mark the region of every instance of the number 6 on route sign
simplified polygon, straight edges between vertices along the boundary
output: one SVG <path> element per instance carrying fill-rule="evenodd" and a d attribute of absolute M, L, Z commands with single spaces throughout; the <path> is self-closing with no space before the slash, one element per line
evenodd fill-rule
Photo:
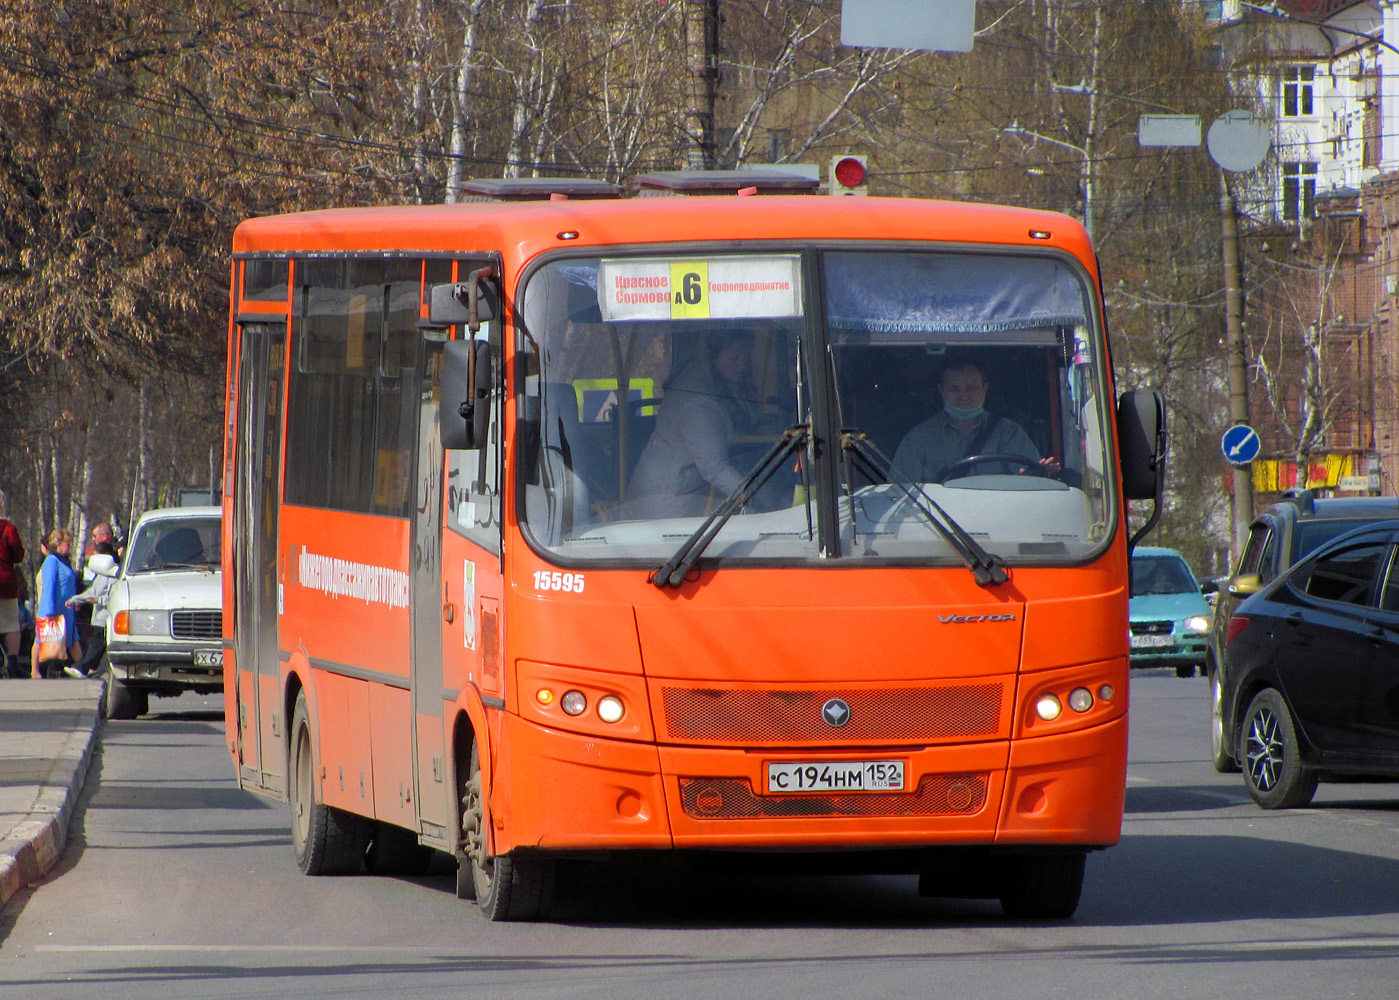
<path fill-rule="evenodd" d="M 1258 456 L 1261 446 L 1259 435 L 1252 427 L 1244 424 L 1236 424 L 1227 429 L 1221 437 L 1221 449 L 1225 458 L 1230 464 L 1238 466 L 1248 465 Z"/>

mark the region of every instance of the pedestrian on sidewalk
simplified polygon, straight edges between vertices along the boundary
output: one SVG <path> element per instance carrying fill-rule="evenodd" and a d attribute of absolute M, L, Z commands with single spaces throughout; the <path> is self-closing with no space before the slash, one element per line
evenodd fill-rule
<path fill-rule="evenodd" d="M 42 596 L 42 578 L 40 573 L 36 573 L 33 578 L 33 591 L 29 607 L 33 618 L 34 632 L 34 639 L 31 643 L 30 650 L 30 671 L 28 676 L 38 679 L 42 676 L 39 665 L 39 658 L 41 647 L 38 634 L 39 626 L 37 609 Z M 40 537 L 38 544 L 38 555 L 41 565 L 49 553 L 45 537 Z"/>
<path fill-rule="evenodd" d="M 91 588 L 99 578 L 93 562 L 105 543 L 108 549 L 102 559 L 115 563 L 114 535 L 110 523 L 101 520 L 93 526 L 90 533 L 90 541 L 85 551 L 79 588 Z M 99 605 L 93 601 L 82 601 L 74 608 L 76 616 L 78 639 L 84 649 L 84 661 L 75 668 L 86 672 L 85 664 L 91 661 L 98 643 L 97 635 L 101 634 L 101 645 L 105 651 L 105 628 L 96 621 L 95 613 Z M 102 652 L 98 650 L 96 662 L 100 662 Z"/>
<path fill-rule="evenodd" d="M 92 582 L 87 588 L 67 601 L 66 605 L 71 608 L 83 603 L 91 606 L 91 630 L 81 641 L 83 655 L 74 667 L 64 668 L 68 676 L 85 677 L 93 675 L 99 668 L 106 649 L 106 628 L 109 618 L 107 603 L 108 593 L 119 573 L 115 550 L 109 541 L 97 541 L 93 555 L 88 558 L 84 575 L 85 581 L 91 576 Z"/>
<path fill-rule="evenodd" d="M 40 594 L 36 614 L 38 628 L 42 632 L 44 619 L 62 619 L 61 635 L 56 639 L 63 644 L 54 656 L 53 651 L 41 649 L 38 658 L 38 666 L 43 669 L 35 671 L 36 678 L 42 676 L 45 671 L 55 674 L 81 659 L 82 650 L 77 635 L 75 613 L 67 604 L 68 599 L 77 594 L 77 576 L 69 562 L 73 539 L 71 533 L 64 529 L 52 529 L 45 538 L 45 547 L 48 553 L 40 569 Z"/>
<path fill-rule="evenodd" d="M 0 677 L 23 677 L 17 665 L 21 630 L 19 608 L 22 578 L 20 565 L 25 557 L 25 551 L 16 527 L 8 520 L 7 495 L 0 489 L 0 636 L 3 640 L 4 662 Z"/>

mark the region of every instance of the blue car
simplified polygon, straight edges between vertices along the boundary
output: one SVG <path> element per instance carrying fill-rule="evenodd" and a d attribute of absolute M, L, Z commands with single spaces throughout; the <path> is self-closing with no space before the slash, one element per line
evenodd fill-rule
<path fill-rule="evenodd" d="M 1202 592 L 1202 587 L 1179 552 L 1166 548 L 1138 547 L 1133 551 L 1131 567 L 1131 593 L 1129 607 L 1130 667 L 1174 667 L 1178 677 L 1190 677 L 1204 668 L 1212 610 Z"/>

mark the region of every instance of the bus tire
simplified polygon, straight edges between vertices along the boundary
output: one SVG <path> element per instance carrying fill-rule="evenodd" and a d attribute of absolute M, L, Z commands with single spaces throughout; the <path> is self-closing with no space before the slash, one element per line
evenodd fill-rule
<path fill-rule="evenodd" d="M 432 848 L 420 844 L 417 837 L 412 831 L 390 823 L 379 821 L 372 824 L 369 845 L 365 855 L 365 864 L 368 871 L 376 875 L 420 875 L 427 871 L 433 854 Z"/>
<path fill-rule="evenodd" d="M 457 898 L 462 900 L 475 901 L 475 887 L 473 866 L 469 858 L 458 856 L 457 861 L 457 866 L 455 884 Z"/>
<path fill-rule="evenodd" d="M 293 715 L 288 767 L 293 852 L 299 869 L 305 875 L 330 875 L 357 874 L 362 866 L 367 845 L 368 824 L 363 818 L 326 805 L 318 798 L 314 749 L 304 693 L 299 693 Z"/>
<path fill-rule="evenodd" d="M 1038 920 L 1068 919 L 1074 915 L 1080 899 L 1085 869 L 1086 851 L 1024 856 L 1008 858 L 999 897 L 1005 915 L 1013 919 Z"/>
<path fill-rule="evenodd" d="M 1211 763 L 1217 773 L 1236 773 L 1241 769 L 1228 748 L 1230 742 L 1226 735 L 1226 725 L 1223 717 L 1222 688 L 1217 670 L 1211 669 L 1208 674 L 1211 700 Z"/>
<path fill-rule="evenodd" d="M 1245 713 L 1240 734 L 1240 761 L 1247 791 L 1257 804 L 1266 810 L 1305 806 L 1314 796 L 1318 781 L 1316 772 L 1303 764 L 1295 725 L 1285 701 L 1275 689 L 1265 688 L 1254 697 Z"/>
<path fill-rule="evenodd" d="M 464 847 L 467 857 L 466 864 L 472 884 L 472 893 L 482 914 L 492 922 L 537 920 L 543 911 L 546 887 L 553 864 L 547 859 L 525 855 L 488 855 L 485 848 L 484 799 L 477 747 L 473 743 L 468 778 L 462 800 L 462 824 Z M 459 861 L 458 884 L 463 876 L 462 865 Z"/>

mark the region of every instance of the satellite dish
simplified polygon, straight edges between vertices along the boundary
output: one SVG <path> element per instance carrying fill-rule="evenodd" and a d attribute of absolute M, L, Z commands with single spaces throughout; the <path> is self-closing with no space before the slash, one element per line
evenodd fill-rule
<path fill-rule="evenodd" d="M 1212 158 L 1222 169 L 1232 172 L 1252 171 L 1262 163 L 1271 145 L 1271 134 L 1267 123 L 1255 117 L 1251 111 L 1235 110 L 1224 113 L 1210 126 L 1206 138 L 1206 146 Z"/>

